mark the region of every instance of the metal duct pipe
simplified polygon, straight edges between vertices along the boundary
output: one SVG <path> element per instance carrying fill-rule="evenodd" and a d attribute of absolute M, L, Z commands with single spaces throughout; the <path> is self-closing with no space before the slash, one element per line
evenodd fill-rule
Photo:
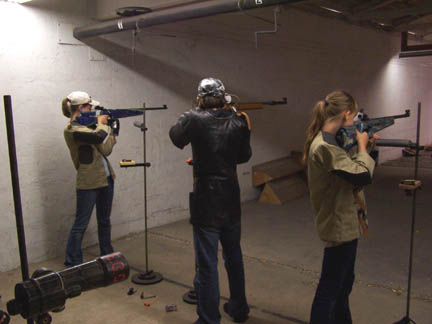
<path fill-rule="evenodd" d="M 148 27 L 163 24 L 215 15 L 220 14 L 238 11 L 253 9 L 270 6 L 284 4 L 289 4 L 304 1 L 306 0 L 213 0 L 202 3 L 192 4 L 148 13 L 127 18 L 115 20 L 97 24 L 76 28 L 74 30 L 74 37 L 80 39 L 112 33 L 122 31 Z"/>

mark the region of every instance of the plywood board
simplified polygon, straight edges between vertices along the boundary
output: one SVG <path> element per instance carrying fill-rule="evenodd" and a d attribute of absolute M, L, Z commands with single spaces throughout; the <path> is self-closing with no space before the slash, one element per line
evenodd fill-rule
<path fill-rule="evenodd" d="M 268 182 L 269 181 L 292 175 L 303 170 L 303 166 L 299 165 L 295 160 L 290 157 L 286 157 L 256 165 L 252 167 L 252 178 L 253 186 L 257 187 Z"/>
<path fill-rule="evenodd" d="M 273 180 L 266 183 L 264 188 L 259 199 L 259 202 L 266 203 L 281 205 L 289 201 L 293 200 L 302 196 L 308 192 L 307 186 L 304 180 L 298 175 L 294 175 Z"/>

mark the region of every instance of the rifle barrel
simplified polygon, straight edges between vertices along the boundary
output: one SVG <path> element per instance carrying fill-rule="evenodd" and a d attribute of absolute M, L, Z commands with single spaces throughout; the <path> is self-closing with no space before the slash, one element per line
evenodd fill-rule
<path fill-rule="evenodd" d="M 404 111 L 406 112 L 403 114 L 392 116 L 394 119 L 401 118 L 405 118 L 410 116 L 410 110 L 408 109 Z"/>
<path fill-rule="evenodd" d="M 164 105 L 160 107 L 150 107 L 142 108 L 140 109 L 149 110 L 161 110 L 168 109 L 167 105 Z"/>
<path fill-rule="evenodd" d="M 168 109 L 167 105 L 163 105 L 159 107 L 151 107 L 141 108 L 143 107 L 137 108 L 106 108 L 99 106 L 95 107 L 96 110 L 138 110 L 142 111 L 147 110 L 159 110 Z"/>
<path fill-rule="evenodd" d="M 376 145 L 376 146 L 393 147 L 403 147 L 416 148 L 417 146 L 417 144 L 412 142 L 413 141 L 402 139 L 378 139 L 375 141 Z"/>
<path fill-rule="evenodd" d="M 410 117 L 410 111 L 411 110 L 407 109 L 404 114 L 395 115 L 391 116 L 380 117 L 368 119 L 370 120 L 374 120 L 388 118 L 396 119 L 401 118 L 405 118 Z"/>
<path fill-rule="evenodd" d="M 235 105 L 280 105 L 287 104 L 287 98 L 285 97 L 283 97 L 281 101 L 271 100 L 272 101 L 254 102 L 235 102 L 231 104 Z"/>

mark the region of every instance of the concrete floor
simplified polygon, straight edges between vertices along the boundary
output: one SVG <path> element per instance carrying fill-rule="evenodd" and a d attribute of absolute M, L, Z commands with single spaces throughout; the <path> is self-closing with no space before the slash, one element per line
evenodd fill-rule
<path fill-rule="evenodd" d="M 310 308 L 319 277 L 323 249 L 314 228 L 308 196 L 305 196 L 282 206 L 274 206 L 250 202 L 243 204 L 243 223 L 242 244 L 244 256 L 248 301 L 251 305 L 249 324 L 308 323 Z M 406 298 L 412 203 L 412 198 L 396 187 L 400 180 L 413 177 L 413 169 L 408 167 L 381 166 L 377 168 L 374 183 L 367 190 L 371 236 L 367 239 L 360 239 L 356 268 L 357 278 L 351 297 L 351 305 L 354 323 L 359 324 L 392 323 L 402 318 L 406 313 Z M 182 302 L 182 296 L 191 287 L 194 271 L 194 262 L 191 227 L 186 220 L 149 230 L 149 268 L 162 274 L 166 279 L 157 285 L 139 286 L 128 281 L 87 292 L 76 298 L 67 301 L 65 311 L 53 314 L 53 323 L 141 323 L 192 323 L 196 320 L 195 307 Z M 410 317 L 417 323 L 432 324 L 432 219 L 429 212 L 432 189 L 432 168 L 420 168 L 419 177 L 423 182 L 423 189 L 418 192 Z M 145 269 L 144 236 L 140 234 L 114 242 L 115 250 L 123 252 L 133 269 L 131 274 Z M 20 279 L 20 270 L 0 273 L 0 309 L 6 310 L 6 302 L 13 297 L 13 287 Z M 62 269 L 63 256 L 43 263 L 30 265 L 31 272 L 42 266 L 56 270 Z M 222 264 L 219 264 L 221 299 L 228 297 L 227 277 Z M 158 299 L 148 308 L 139 297 L 142 291 L 146 295 L 157 295 Z M 97 246 L 85 250 L 85 258 L 92 261 L 97 255 Z M 175 312 L 165 313 L 166 304 L 176 304 L 179 309 Z M 222 323 L 233 323 L 223 312 L 221 306 Z M 13 317 L 11 323 L 27 323 L 21 317 Z M 138 292 L 131 296 L 126 295 L 130 287 L 136 288 Z"/>

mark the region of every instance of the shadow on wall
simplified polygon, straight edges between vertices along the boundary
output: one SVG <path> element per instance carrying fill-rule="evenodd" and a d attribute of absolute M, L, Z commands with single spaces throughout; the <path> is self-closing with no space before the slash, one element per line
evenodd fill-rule
<path fill-rule="evenodd" d="M 297 123 L 290 128 L 286 127 L 284 120 L 299 114 L 304 114 L 304 110 L 296 106 L 300 100 L 297 96 L 299 85 L 296 80 L 286 79 L 280 65 L 269 62 L 261 64 L 267 56 L 272 57 L 273 52 L 241 51 L 233 54 L 232 58 L 220 58 L 230 51 L 220 53 L 212 48 L 202 48 L 202 55 L 197 56 L 196 43 L 191 48 L 190 53 L 184 54 L 175 49 L 178 53 L 165 54 L 164 59 L 158 58 L 158 52 L 148 55 L 136 49 L 134 56 L 130 47 L 112 40 L 100 37 L 94 37 L 82 40 L 85 44 L 138 74 L 159 85 L 164 92 L 186 99 L 182 102 L 192 102 L 196 95 L 196 89 L 199 82 L 203 77 L 214 76 L 220 78 L 225 84 L 229 93 L 237 94 L 241 99 L 240 101 L 268 100 L 281 99 L 277 97 L 273 97 L 275 93 L 289 97 L 289 106 L 273 108 L 268 106 L 263 110 L 249 112 L 253 127 L 255 131 L 253 136 L 257 136 L 258 151 L 264 150 L 266 156 L 273 152 L 281 156 L 291 152 L 286 143 L 274 139 L 280 137 L 281 133 L 296 127 L 295 135 L 304 133 L 297 130 L 298 126 L 302 129 L 302 123 Z M 173 123 L 181 113 L 192 106 L 176 107 L 176 111 L 168 109 Z M 296 140 L 298 136 L 288 136 L 282 135 L 292 141 Z M 280 90 L 285 88 L 282 84 L 285 79 L 287 88 L 295 91 Z M 184 61 L 188 69 L 184 68 L 180 61 Z M 242 57 L 245 53 L 249 54 L 249 58 Z M 181 55 L 177 62 L 175 55 Z M 200 59 L 200 63 L 191 61 Z M 266 77 L 272 78 L 266 81 Z M 176 66 L 173 62 L 179 63 Z M 125 40 L 120 38 L 120 42 Z M 166 53 L 169 48 L 165 48 Z M 190 54 L 190 57 L 184 58 Z"/>
<path fill-rule="evenodd" d="M 86 39 L 84 40 L 85 44 L 110 58 L 124 66 L 129 68 L 151 80 L 159 84 L 165 89 L 167 89 L 180 96 L 190 93 L 204 76 L 185 70 L 152 57 L 136 51 L 134 57 L 130 54 L 124 54 L 131 52 L 131 49 L 109 40 L 97 37 L 99 38 Z"/>
<path fill-rule="evenodd" d="M 35 227 L 32 231 L 27 231 L 34 236 L 29 237 L 27 244 L 32 247 L 32 259 L 37 261 L 60 255 L 64 255 L 67 237 L 75 217 L 76 195 L 75 177 L 76 173 L 65 142 L 63 138 L 63 133 L 61 128 L 60 132 L 56 132 L 56 136 L 44 136 L 41 145 L 35 152 L 37 163 L 37 173 L 33 188 L 36 192 L 31 196 L 38 197 L 36 201 L 40 202 L 44 205 L 39 206 L 41 214 L 39 218 L 41 223 L 28 224 Z M 54 152 L 66 151 L 68 154 L 59 154 Z M 59 205 L 60 202 L 66 202 L 66 204 Z M 33 206 L 29 202 L 27 206 Z M 67 121 L 65 117 L 65 126 Z"/>

